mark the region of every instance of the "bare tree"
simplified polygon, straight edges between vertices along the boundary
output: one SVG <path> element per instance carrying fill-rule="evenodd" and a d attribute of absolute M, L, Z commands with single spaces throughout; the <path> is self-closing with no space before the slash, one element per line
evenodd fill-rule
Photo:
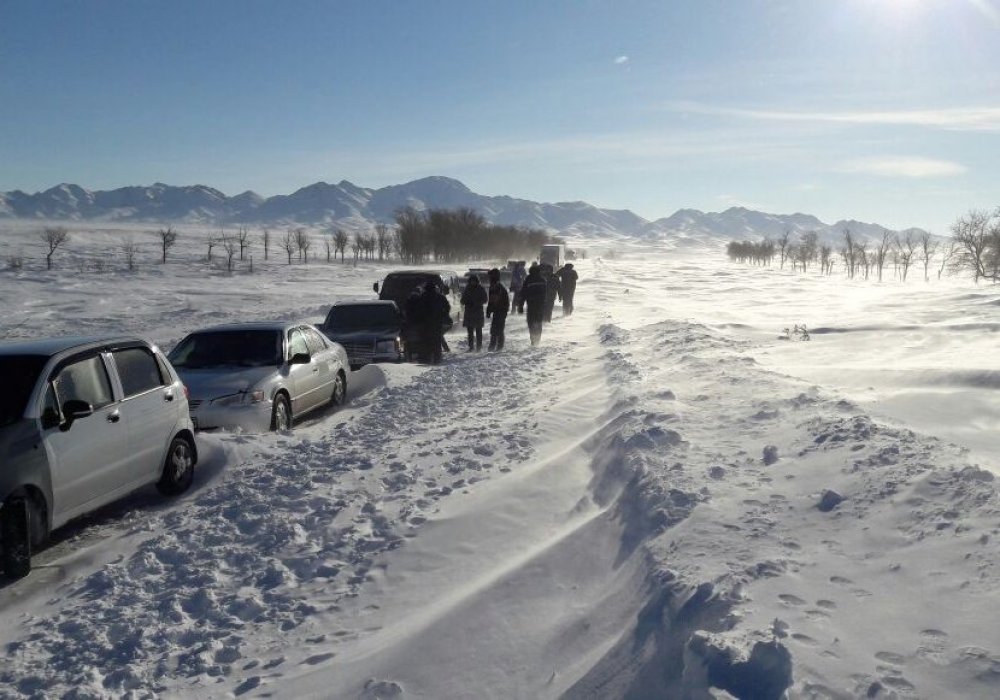
<path fill-rule="evenodd" d="M 971 272 L 976 282 L 985 277 L 990 277 L 990 252 L 993 235 L 993 227 L 992 220 L 994 215 L 984 210 L 973 210 L 959 218 L 952 226 L 953 238 L 957 245 L 956 265 Z"/>
<path fill-rule="evenodd" d="M 392 238 L 390 228 L 385 223 L 378 223 L 375 228 L 378 252 L 378 260 L 383 261 L 390 253 L 392 245 Z"/>
<path fill-rule="evenodd" d="M 896 251 L 900 267 L 902 282 L 906 281 L 909 269 L 913 261 L 916 251 L 917 245 L 917 241 L 914 237 L 912 231 L 907 231 L 901 240 L 897 235 L 895 242 L 897 250 Z"/>
<path fill-rule="evenodd" d="M 949 239 L 942 250 L 940 265 L 937 274 L 938 281 L 940 280 L 945 269 L 950 265 L 952 265 L 955 258 L 958 253 L 959 249 L 957 242 L 953 239 Z"/>
<path fill-rule="evenodd" d="M 864 269 L 864 277 L 867 281 L 869 277 L 870 269 L 873 263 L 872 256 L 867 251 L 869 241 L 866 241 L 855 242 L 855 249 L 857 256 L 858 264 Z"/>
<path fill-rule="evenodd" d="M 46 255 L 46 262 L 48 271 L 52 269 L 52 259 L 57 249 L 69 240 L 69 233 L 65 227 L 49 227 L 44 229 L 41 235 L 42 239 L 48 247 L 48 251 Z"/>
<path fill-rule="evenodd" d="M 300 262 L 308 263 L 308 251 L 311 245 L 311 239 L 305 228 L 300 227 L 294 230 L 295 236 L 295 243 L 299 253 L 299 258 Z"/>
<path fill-rule="evenodd" d="M 872 253 L 873 261 L 874 265 L 877 269 L 878 281 L 882 281 L 884 268 L 887 254 L 891 248 L 893 241 L 893 234 L 887 230 L 883 230 L 881 237 Z"/>
<path fill-rule="evenodd" d="M 227 257 L 227 272 L 232 273 L 233 269 L 233 262 L 239 248 L 239 242 L 238 237 L 226 234 L 223 234 L 221 238 L 221 245 Z"/>
<path fill-rule="evenodd" d="M 165 264 L 167 260 L 168 251 L 175 245 L 178 235 L 170 226 L 166 229 L 160 229 L 158 233 L 160 240 L 162 255 L 161 260 L 161 264 Z M 209 259 L 211 259 L 211 254 L 209 254 Z"/>
<path fill-rule="evenodd" d="M 929 282 L 929 267 L 931 260 L 939 247 L 939 243 L 935 241 L 930 233 L 923 231 L 919 237 L 919 244 L 925 275 L 925 282 Z"/>
<path fill-rule="evenodd" d="M 286 251 L 288 264 L 292 264 L 292 257 L 296 249 L 296 241 L 295 234 L 292 229 L 287 229 L 284 237 L 282 240 L 282 248 Z"/>
<path fill-rule="evenodd" d="M 264 254 L 264 258 L 265 262 L 268 258 L 270 241 L 270 235 L 269 230 L 265 228 L 262 234 Z"/>
<path fill-rule="evenodd" d="M 239 257 L 241 261 L 243 261 L 245 251 L 250 248 L 251 245 L 249 237 L 249 229 L 246 227 L 241 225 L 238 230 L 236 239 L 239 246 Z"/>
<path fill-rule="evenodd" d="M 214 234 L 209 234 L 206 242 L 207 244 L 207 253 L 206 258 L 209 263 L 213 260 L 213 250 L 219 243 L 219 238 Z"/>
<path fill-rule="evenodd" d="M 128 270 L 131 272 L 135 271 L 136 267 L 136 258 L 139 252 L 139 247 L 131 237 L 127 237 L 121 241 L 121 249 L 127 265 Z"/>
<path fill-rule="evenodd" d="M 343 264 L 346 250 L 349 240 L 348 234 L 343 230 L 338 228 L 334 234 L 334 240 L 335 254 L 339 252 Z"/>
<path fill-rule="evenodd" d="M 356 266 L 361 253 L 364 249 L 364 234 L 360 232 L 355 232 L 351 246 L 354 257 L 354 264 Z"/>
<path fill-rule="evenodd" d="M 788 251 L 792 232 L 790 228 L 785 228 L 783 232 L 779 237 L 777 243 L 779 251 L 779 255 L 780 267 L 783 268 L 785 261 L 788 256 Z"/>
<path fill-rule="evenodd" d="M 856 243 L 851 232 L 848 228 L 843 228 L 844 245 L 840 252 L 845 264 L 845 270 L 849 278 L 854 278 L 856 271 L 857 256 L 856 253 Z"/>
<path fill-rule="evenodd" d="M 821 274 L 829 275 L 832 271 L 833 257 L 832 259 L 833 251 L 831 246 L 825 244 L 819 247 L 819 260 L 821 267 Z"/>

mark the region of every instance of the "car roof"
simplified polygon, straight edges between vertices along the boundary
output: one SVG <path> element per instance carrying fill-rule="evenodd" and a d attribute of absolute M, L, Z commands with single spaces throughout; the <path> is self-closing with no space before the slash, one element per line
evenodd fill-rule
<path fill-rule="evenodd" d="M 127 343 L 137 343 L 149 344 L 144 340 L 135 336 L 68 336 L 64 337 L 47 338 L 19 341 L 0 342 L 0 355 L 4 356 L 17 355 L 32 355 L 53 356 L 65 351 L 78 348 L 97 347 Z"/>
<path fill-rule="evenodd" d="M 446 270 L 431 270 L 411 269 L 409 270 L 401 270 L 393 271 L 387 274 L 386 277 L 393 276 L 438 276 L 445 277 L 458 276 L 454 271 Z"/>
<path fill-rule="evenodd" d="M 355 306 L 384 306 L 396 308 L 397 306 L 396 302 L 392 300 L 338 300 L 333 305 L 334 307 Z"/>
<path fill-rule="evenodd" d="M 258 321 L 254 322 L 247 322 L 224 324 L 197 329 L 191 333 L 216 332 L 243 331 L 273 331 L 277 332 L 308 324 L 297 322 L 271 321 Z"/>

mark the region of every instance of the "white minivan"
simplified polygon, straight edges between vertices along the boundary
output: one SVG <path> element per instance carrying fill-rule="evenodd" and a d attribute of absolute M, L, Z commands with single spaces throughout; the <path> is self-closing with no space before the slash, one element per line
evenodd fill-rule
<path fill-rule="evenodd" d="M 20 577 L 29 573 L 31 553 L 54 528 L 153 482 L 163 494 L 174 495 L 185 491 L 191 484 L 197 455 L 185 388 L 160 350 L 145 340 L 133 337 L 108 338 L 61 338 L 0 344 L 0 377 L 7 394 L 0 406 L 0 559 L 7 576 Z"/>

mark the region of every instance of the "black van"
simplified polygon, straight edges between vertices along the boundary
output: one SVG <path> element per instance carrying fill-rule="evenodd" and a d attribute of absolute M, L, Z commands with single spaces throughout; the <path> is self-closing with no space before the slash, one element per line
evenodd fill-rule
<path fill-rule="evenodd" d="M 386 275 L 381 284 L 377 282 L 373 284 L 373 290 L 379 293 L 379 299 L 392 301 L 396 302 L 398 308 L 405 311 L 407 300 L 414 290 L 421 288 L 428 282 L 433 282 L 441 293 L 445 295 L 451 305 L 452 319 L 459 320 L 461 311 L 460 295 L 460 280 L 458 274 L 452 271 L 438 270 L 401 270 L 392 272 Z"/>

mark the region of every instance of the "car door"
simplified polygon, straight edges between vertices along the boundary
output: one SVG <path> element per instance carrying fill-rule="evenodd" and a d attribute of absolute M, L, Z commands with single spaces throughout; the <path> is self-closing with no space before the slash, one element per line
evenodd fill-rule
<path fill-rule="evenodd" d="M 336 368 L 333 361 L 333 352 L 327 340 L 316 330 L 307 326 L 300 328 L 305 336 L 312 360 L 319 368 L 319 381 L 317 387 L 317 405 L 327 402 L 333 394 L 333 384 L 336 374 Z"/>
<path fill-rule="evenodd" d="M 121 413 L 127 428 L 131 455 L 134 462 L 134 469 L 129 475 L 131 482 L 136 483 L 152 480 L 162 471 L 166 448 L 177 419 L 176 389 L 170 385 L 172 379 L 165 375 L 152 350 L 144 345 L 114 349 L 111 353 L 122 390 Z"/>
<path fill-rule="evenodd" d="M 84 401 L 92 406 L 93 414 L 75 420 L 69 427 L 62 420 L 43 429 L 43 442 L 51 466 L 54 522 L 62 522 L 113 498 L 113 493 L 120 486 L 129 462 L 128 428 L 121 418 L 120 405 L 113 392 L 105 356 L 95 351 L 71 359 L 58 365 L 50 375 L 45 396 L 46 405 L 42 412 L 62 418 L 61 408 L 70 400 Z"/>
<path fill-rule="evenodd" d="M 298 414 L 309 411 L 317 405 L 317 392 L 321 379 L 319 366 L 310 358 L 310 363 L 300 364 L 291 364 L 291 359 L 297 354 L 310 354 L 306 336 L 300 328 L 296 327 L 287 331 L 290 389 L 292 393 L 292 407 L 293 413 Z"/>

